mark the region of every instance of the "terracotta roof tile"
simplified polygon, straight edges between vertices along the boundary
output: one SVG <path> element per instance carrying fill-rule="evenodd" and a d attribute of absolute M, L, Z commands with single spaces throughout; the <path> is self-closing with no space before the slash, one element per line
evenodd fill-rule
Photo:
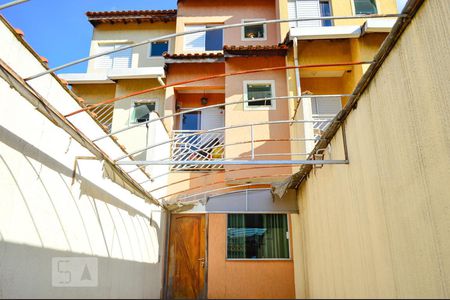
<path fill-rule="evenodd" d="M 90 11 L 86 13 L 86 15 L 90 23 L 95 26 L 102 23 L 128 23 L 134 22 L 138 23 L 145 22 L 175 22 L 177 14 L 177 10 L 131 10 L 129 11 L 104 11 L 94 12 Z"/>
<path fill-rule="evenodd" d="M 220 58 L 224 57 L 224 54 L 220 52 L 214 52 L 212 53 L 192 53 L 178 54 L 174 54 L 164 53 L 164 58 L 171 59 L 192 59 L 211 58 Z"/>
<path fill-rule="evenodd" d="M 252 45 L 244 46 L 224 45 L 224 51 L 225 57 L 236 56 L 284 56 L 287 54 L 288 46 L 283 44 L 278 45 Z"/>

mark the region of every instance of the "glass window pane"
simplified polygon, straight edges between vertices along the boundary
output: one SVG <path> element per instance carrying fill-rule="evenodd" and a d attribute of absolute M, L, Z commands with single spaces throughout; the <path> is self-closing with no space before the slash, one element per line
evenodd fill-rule
<path fill-rule="evenodd" d="M 151 52 L 150 56 L 162 56 L 164 52 L 167 52 L 168 50 L 168 46 L 169 42 L 167 41 L 160 41 L 156 42 L 152 42 L 151 45 Z"/>
<path fill-rule="evenodd" d="M 247 87 L 247 100 L 258 99 L 271 98 L 272 96 L 272 89 L 271 84 L 248 84 Z M 271 100 L 264 100 L 260 101 L 256 101 L 248 102 L 248 106 L 259 106 L 264 105 L 271 106 Z"/>
<path fill-rule="evenodd" d="M 321 15 L 323 17 L 331 16 L 331 9 L 329 1 L 320 1 L 320 5 Z M 322 20 L 322 26 L 332 26 L 332 20 Z"/>
<path fill-rule="evenodd" d="M 148 121 L 150 112 L 155 111 L 156 104 L 153 102 L 149 102 L 151 103 L 135 103 L 134 110 L 133 108 L 132 121 L 134 123 L 139 123 Z"/>
<path fill-rule="evenodd" d="M 265 29 L 263 24 L 259 25 L 253 25 L 245 26 L 244 29 L 244 38 L 249 39 L 265 38 L 265 34 L 264 29 Z M 257 22 L 255 21 L 245 21 L 245 23 L 250 22 Z"/>
<path fill-rule="evenodd" d="M 377 9 L 376 5 L 375 0 L 355 0 L 354 5 L 355 3 L 355 13 L 358 14 L 375 14 L 377 13 Z"/>
<path fill-rule="evenodd" d="M 227 239 L 227 257 L 230 259 L 289 259 L 289 251 L 287 215 L 283 214 L 228 214 Z"/>
<path fill-rule="evenodd" d="M 187 113 L 182 115 L 182 130 L 200 130 L 201 128 L 201 113 L 199 112 L 190 112 L 192 113 Z"/>
<path fill-rule="evenodd" d="M 207 31 L 206 33 L 205 50 L 208 51 L 219 51 L 223 50 L 223 30 L 221 29 L 219 30 Z M 213 26 L 206 26 L 208 27 L 212 27 L 217 26 L 215 25 Z"/>

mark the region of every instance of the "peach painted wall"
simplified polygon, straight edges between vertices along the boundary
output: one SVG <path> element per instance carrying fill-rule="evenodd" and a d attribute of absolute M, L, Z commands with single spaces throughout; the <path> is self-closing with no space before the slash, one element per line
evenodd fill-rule
<path fill-rule="evenodd" d="M 180 1 L 178 7 L 177 32 L 185 31 L 185 24 L 211 24 L 224 25 L 228 24 L 241 23 L 243 19 L 275 19 L 277 15 L 276 10 L 276 4 L 274 0 L 249 0 L 245 1 L 235 0 L 219 0 L 215 1 L 205 0 L 199 0 L 195 1 Z M 267 40 L 259 41 L 254 40 L 250 41 L 242 41 L 241 36 L 241 28 L 226 29 L 224 32 L 224 45 L 276 45 L 279 41 L 279 32 L 278 25 L 271 24 L 267 26 Z M 184 37 L 177 37 L 175 45 L 175 53 L 182 53 L 183 49 Z"/>
<path fill-rule="evenodd" d="M 226 261 L 226 238 L 227 218 L 227 214 L 209 214 L 208 220 L 208 298 L 232 298 L 236 299 L 253 298 L 270 298 L 274 299 L 289 298 L 295 298 L 295 292 L 293 260 L 277 261 Z"/>
<path fill-rule="evenodd" d="M 170 64 L 166 75 L 167 79 L 167 84 L 208 76 L 213 75 L 221 74 L 225 72 L 225 63 L 186 63 Z M 191 88 L 203 87 L 218 88 L 224 88 L 224 78 L 219 78 L 210 80 L 200 81 L 183 85 L 177 86 L 177 89 L 190 87 Z"/>
<path fill-rule="evenodd" d="M 276 100 L 276 110 L 244 110 L 244 104 L 235 104 L 226 106 L 225 117 L 225 121 L 227 126 L 289 119 L 289 113 L 288 102 L 285 100 Z M 285 71 L 272 71 L 259 73 L 227 77 L 225 80 L 226 90 L 225 92 L 226 102 L 234 102 L 244 100 L 244 81 L 251 80 L 271 80 L 275 81 L 275 92 L 276 96 L 288 96 L 286 73 Z M 252 57 L 250 58 L 235 58 L 227 60 L 226 69 L 227 73 L 236 71 L 279 66 L 285 65 L 285 57 Z M 272 176 L 272 178 L 268 177 L 264 177 L 268 182 L 274 178 L 291 173 L 292 169 L 289 165 L 288 167 L 256 168 L 226 174 L 227 179 L 232 180 L 244 177 L 255 178 L 261 176 Z M 289 124 L 281 125 L 266 125 L 254 127 L 254 139 L 289 139 Z M 279 142 L 262 142 L 255 144 L 255 154 L 286 153 L 290 153 L 290 143 L 281 141 Z M 226 133 L 226 142 L 227 144 L 250 140 L 250 127 L 228 130 Z M 227 158 L 241 157 L 243 159 L 250 159 L 251 149 L 251 144 L 245 144 L 236 146 L 228 147 L 225 154 Z M 261 156 L 256 159 L 271 159 L 289 160 L 290 156 Z M 242 166 L 226 166 L 227 171 L 243 168 Z M 240 179 L 238 183 L 248 182 Z M 262 179 L 257 180 L 259 183 Z"/>

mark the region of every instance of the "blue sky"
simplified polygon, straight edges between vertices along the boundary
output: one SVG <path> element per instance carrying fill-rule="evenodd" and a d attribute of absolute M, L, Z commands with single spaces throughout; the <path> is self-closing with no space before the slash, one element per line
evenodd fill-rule
<path fill-rule="evenodd" d="M 54 67 L 89 55 L 89 45 L 92 34 L 92 27 L 85 17 L 85 11 L 122 10 L 151 9 L 171 9 L 176 8 L 176 0 L 31 0 L 22 4 L 3 10 L 2 13 L 14 27 L 22 29 L 25 33 L 25 38 L 36 51 L 41 55 L 49 59 L 50 66 Z M 62 72 L 84 72 L 87 64 L 83 63 L 61 71 Z M 407 0 L 397 0 L 400 8 L 403 7 Z M 0 4 L 11 2 L 13 0 L 0 0 Z"/>
<path fill-rule="evenodd" d="M 176 0 L 31 0 L 29 1 L 7 9 L 0 11 L 14 27 L 22 29 L 25 33 L 25 39 L 39 54 L 47 58 L 51 67 L 54 67 L 89 55 L 89 50 L 90 40 L 92 36 L 92 25 L 86 20 L 85 11 L 122 10 L 157 9 L 172 9 L 176 8 Z M 86 64 L 82 64 L 60 71 L 61 72 L 84 72 L 86 69 Z M 13 0 L 0 0 L 0 4 L 8 3 Z"/>

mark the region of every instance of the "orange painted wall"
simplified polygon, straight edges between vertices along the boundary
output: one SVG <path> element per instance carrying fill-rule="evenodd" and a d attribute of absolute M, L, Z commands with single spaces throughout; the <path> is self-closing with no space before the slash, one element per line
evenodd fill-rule
<path fill-rule="evenodd" d="M 204 97 L 208 98 L 207 106 L 219 104 L 224 103 L 225 97 L 223 93 L 207 93 L 207 90 L 205 90 L 205 93 L 176 93 L 176 101 L 180 107 L 185 109 L 202 107 L 205 106 L 201 104 L 201 98 Z M 175 121 L 175 129 L 181 129 L 180 122 L 180 117 L 178 116 Z"/>
<path fill-rule="evenodd" d="M 276 18 L 276 4 L 274 0 L 249 0 L 245 1 L 237 0 L 217 0 L 213 1 L 207 0 L 199 0 L 195 1 L 180 1 L 178 5 L 178 18 L 177 23 L 183 23 L 188 24 L 194 21 L 192 17 L 198 18 L 197 22 L 203 18 L 206 22 L 214 20 L 222 21 L 222 24 L 228 24 L 241 23 L 243 19 L 265 19 L 267 20 Z M 259 41 L 254 40 L 246 41 L 241 41 L 241 28 L 235 28 L 224 30 L 224 45 L 274 45 L 278 43 L 279 39 L 279 31 L 276 24 L 269 24 L 267 27 L 267 40 Z M 183 38 L 179 38 L 176 43 L 182 43 Z M 181 45 L 177 45 L 176 49 L 182 49 Z M 180 28 L 180 24 L 177 24 L 177 32 Z"/>
<path fill-rule="evenodd" d="M 226 238 L 227 218 L 227 214 L 209 214 L 208 220 L 208 298 L 224 298 L 235 299 L 254 298 L 295 298 L 294 273 L 293 264 L 293 260 L 279 261 L 226 261 Z"/>
<path fill-rule="evenodd" d="M 208 101 L 207 106 L 212 105 L 223 103 L 224 103 L 225 99 L 225 97 L 223 93 L 208 93 L 206 89 L 204 93 L 177 93 L 177 102 L 180 104 L 181 108 L 193 108 L 202 107 L 201 100 L 199 100 L 203 97 L 209 98 L 208 99 Z"/>

